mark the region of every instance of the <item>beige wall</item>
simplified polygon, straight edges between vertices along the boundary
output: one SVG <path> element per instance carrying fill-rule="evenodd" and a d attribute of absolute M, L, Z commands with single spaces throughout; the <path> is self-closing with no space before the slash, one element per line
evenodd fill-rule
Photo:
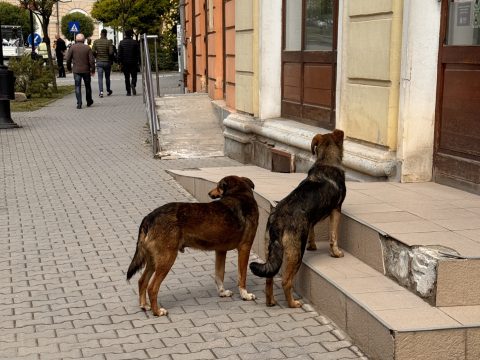
<path fill-rule="evenodd" d="M 351 0 L 344 1 L 343 44 L 340 114 L 336 125 L 345 130 L 348 136 L 352 138 L 383 146 L 390 150 L 395 150 L 397 142 L 398 106 L 400 70 L 402 15 L 402 0 Z"/>
<path fill-rule="evenodd" d="M 95 0 L 84 0 L 82 1 L 60 2 L 58 7 L 59 11 L 59 21 L 61 22 L 62 17 L 72 12 L 78 11 L 86 14 L 90 16 L 90 13 L 94 3 L 95 3 Z M 50 21 L 49 32 L 50 36 L 53 38 L 57 32 L 57 21 L 57 17 L 56 6 L 54 5 L 52 16 Z M 94 29 L 93 34 L 91 38 L 94 40 L 99 38 L 99 25 L 94 18 Z M 58 27 L 61 27 L 60 23 Z"/>
<path fill-rule="evenodd" d="M 254 107 L 255 85 L 258 81 L 254 78 L 255 72 L 255 67 L 258 60 L 258 54 L 254 55 L 255 46 L 254 45 L 254 40 L 256 37 L 254 29 L 254 24 L 257 20 L 255 14 L 257 13 L 256 6 L 257 1 L 253 0 L 242 0 L 235 2 L 235 29 L 236 33 L 235 38 L 235 71 L 236 94 L 235 96 L 236 110 L 250 114 L 254 114 Z"/>

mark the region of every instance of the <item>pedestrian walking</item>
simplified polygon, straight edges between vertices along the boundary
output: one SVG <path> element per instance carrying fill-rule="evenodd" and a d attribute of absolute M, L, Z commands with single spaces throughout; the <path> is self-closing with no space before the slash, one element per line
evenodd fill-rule
<path fill-rule="evenodd" d="M 93 103 L 91 85 L 91 78 L 95 73 L 95 60 L 91 49 L 88 45 L 84 44 L 85 40 L 85 37 L 81 32 L 75 36 L 75 44 L 71 46 L 66 57 L 68 71 L 73 71 L 75 84 L 75 92 L 77 100 L 77 109 L 82 109 L 82 102 L 81 83 L 83 78 L 86 94 L 87 107 L 90 107 Z M 71 67 L 73 62 L 73 68 Z"/>
<path fill-rule="evenodd" d="M 121 66 L 125 79 L 126 95 L 131 97 L 131 94 L 136 95 L 136 91 L 137 73 L 140 62 L 140 47 L 138 42 L 133 39 L 133 30 L 127 29 L 125 32 L 125 37 L 120 43 L 118 49 L 118 60 Z"/>
<path fill-rule="evenodd" d="M 110 57 L 110 64 L 113 66 L 114 63 L 118 63 L 118 54 L 117 49 L 115 45 L 112 40 L 109 40 L 110 43 L 112 47 L 113 51 L 112 55 Z"/>
<path fill-rule="evenodd" d="M 92 48 L 93 55 L 96 59 L 96 64 L 98 80 L 99 93 L 99 97 L 103 99 L 103 75 L 105 75 L 105 80 L 106 84 L 107 94 L 109 96 L 112 94 L 110 78 L 111 68 L 110 58 L 113 54 L 113 47 L 111 41 L 107 39 L 107 29 L 102 29 L 100 38 L 94 41 Z"/>
<path fill-rule="evenodd" d="M 56 45 L 55 50 L 56 56 L 59 75 L 57 76 L 60 78 L 64 78 L 66 77 L 64 64 L 64 56 L 67 49 L 65 42 L 59 35 L 60 34 L 56 34 Z"/>

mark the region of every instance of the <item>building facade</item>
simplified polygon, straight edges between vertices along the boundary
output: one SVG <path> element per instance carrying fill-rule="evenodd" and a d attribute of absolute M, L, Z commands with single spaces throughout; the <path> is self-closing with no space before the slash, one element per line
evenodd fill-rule
<path fill-rule="evenodd" d="M 290 170 L 303 171 L 311 165 L 310 140 L 313 134 L 336 128 L 344 130 L 346 135 L 344 163 L 352 178 L 410 182 L 435 181 L 480 193 L 480 0 L 440 0 L 432 1 L 394 0 L 269 0 L 187 0 L 185 4 L 185 34 L 187 55 L 186 86 L 190 92 L 208 92 L 211 98 L 226 109 L 225 128 L 226 153 L 232 158 L 274 169 L 278 155 L 291 164 Z"/>

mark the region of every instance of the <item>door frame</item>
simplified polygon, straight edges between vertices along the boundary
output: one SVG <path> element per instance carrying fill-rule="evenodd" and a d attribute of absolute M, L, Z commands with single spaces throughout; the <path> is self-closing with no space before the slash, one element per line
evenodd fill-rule
<path fill-rule="evenodd" d="M 449 10 L 448 6 L 450 0 L 441 0 L 440 30 L 439 39 L 439 45 L 437 69 L 437 84 L 435 114 L 432 176 L 433 181 L 471 192 L 480 193 L 480 184 L 464 179 L 451 177 L 446 174 L 438 170 L 439 162 L 443 160 L 459 166 L 467 166 L 471 165 L 473 169 L 478 166 L 470 161 L 478 162 L 477 160 L 471 159 L 467 156 L 459 156 L 454 151 L 441 148 L 441 138 L 443 107 L 444 88 L 446 64 L 466 64 L 470 63 L 474 65 L 480 66 L 480 54 L 472 54 L 472 50 L 480 51 L 480 46 L 464 46 L 446 45 L 447 34 L 448 30 Z M 461 48 L 466 48 L 466 52 L 457 51 Z"/>

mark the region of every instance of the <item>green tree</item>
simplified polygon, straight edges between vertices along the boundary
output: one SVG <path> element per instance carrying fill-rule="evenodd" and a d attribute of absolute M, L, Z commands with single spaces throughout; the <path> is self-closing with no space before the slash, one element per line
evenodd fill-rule
<path fill-rule="evenodd" d="M 166 13 L 173 7 L 178 5 L 178 1 L 166 0 L 97 0 L 94 4 L 91 13 L 93 17 L 99 21 L 103 22 L 105 26 L 110 26 L 115 28 L 119 28 L 124 30 L 128 28 L 134 29 L 136 34 L 147 33 L 159 33 L 162 23 L 161 16 Z"/>
<path fill-rule="evenodd" d="M 85 35 L 85 38 L 89 38 L 93 35 L 94 27 L 93 19 L 79 12 L 73 12 L 62 17 L 61 22 L 61 32 L 68 40 L 73 41 L 74 39 L 74 33 L 69 32 L 68 25 L 69 22 L 74 21 L 78 22 L 80 27 L 80 32 Z"/>
<path fill-rule="evenodd" d="M 2 25 L 17 25 L 22 27 L 22 31 L 24 35 L 31 33 L 30 23 L 29 18 L 29 14 L 28 10 L 19 7 L 5 2 L 0 2 L 0 21 Z"/>
<path fill-rule="evenodd" d="M 160 35 L 157 51 L 160 69 L 170 69 L 176 67 L 177 55 L 175 26 L 178 22 L 178 10 L 179 0 L 97 0 L 94 4 L 91 13 L 93 17 L 99 21 L 103 22 L 104 26 L 108 26 L 118 29 L 125 29 L 129 28 L 133 29 L 137 36 L 144 33 Z M 153 60 L 154 54 L 153 45 L 150 52 Z"/>

